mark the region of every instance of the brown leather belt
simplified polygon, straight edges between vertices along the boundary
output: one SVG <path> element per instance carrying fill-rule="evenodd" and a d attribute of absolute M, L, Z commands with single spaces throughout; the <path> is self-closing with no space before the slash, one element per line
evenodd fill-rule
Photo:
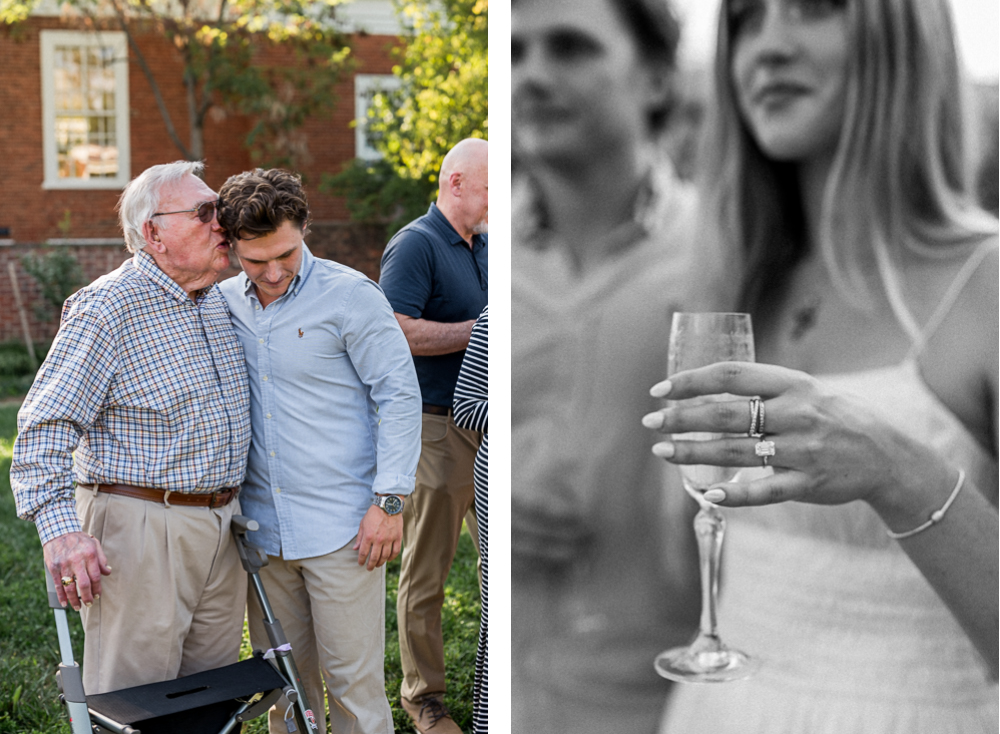
<path fill-rule="evenodd" d="M 173 491 L 119 484 L 108 485 L 102 484 L 97 485 L 97 491 L 160 503 L 167 506 L 176 505 L 207 507 L 211 509 L 227 506 L 237 495 L 240 488 L 227 488 L 208 493 L 184 493 Z"/>
<path fill-rule="evenodd" d="M 422 406 L 422 412 L 425 413 L 444 416 L 450 415 L 452 411 L 450 407 L 438 406 L 424 403 Z"/>

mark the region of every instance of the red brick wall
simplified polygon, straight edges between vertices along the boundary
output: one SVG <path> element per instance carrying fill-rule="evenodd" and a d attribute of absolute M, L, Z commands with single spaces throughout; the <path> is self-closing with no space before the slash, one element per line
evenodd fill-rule
<path fill-rule="evenodd" d="M 51 340 L 58 327 L 58 314 L 50 310 L 52 319 L 48 321 L 40 320 L 35 313 L 35 305 L 44 303 L 37 283 L 23 268 L 21 258 L 29 253 L 47 251 L 30 245 L 0 246 L 0 341 L 22 340 L 23 332 L 8 270 L 8 262 L 14 261 L 22 300 L 29 318 L 29 326 L 33 340 Z M 374 280 L 378 280 L 380 259 L 387 240 L 383 227 L 346 223 L 312 224 L 306 241 L 315 256 L 334 260 L 362 272 Z M 72 255 L 81 266 L 87 283 L 114 269 L 131 256 L 123 246 L 59 246 L 59 251 Z M 222 276 L 222 280 L 241 272 L 232 257 L 232 266 Z"/>
<path fill-rule="evenodd" d="M 57 331 L 59 314 L 50 308 L 51 321 L 40 320 L 35 311 L 35 305 L 44 303 L 37 282 L 25 271 L 20 259 L 27 254 L 42 251 L 29 245 L 17 245 L 8 247 L 0 247 L 0 341 L 22 340 L 23 333 L 8 267 L 9 262 L 14 261 L 21 296 L 29 321 L 29 327 L 33 340 L 49 340 Z M 58 248 L 73 256 L 81 264 L 87 283 L 101 275 L 114 269 L 130 256 L 123 247 L 87 246 L 68 246 Z"/>
<path fill-rule="evenodd" d="M 59 18 L 32 18 L 14 30 L 0 28 L 0 171 L 0 228 L 7 228 L 14 245 L 0 247 L 0 340 L 21 339 L 22 332 L 7 269 L 8 261 L 16 262 L 22 294 L 26 301 L 33 339 L 49 339 L 54 335 L 58 321 L 38 321 L 31 305 L 41 299 L 37 286 L 20 264 L 19 258 L 49 238 L 121 238 L 114 209 L 119 190 L 43 190 L 42 111 L 39 30 L 67 28 Z M 385 238 L 381 228 L 349 223 L 345 201 L 317 191 L 323 172 L 337 173 L 355 153 L 353 73 L 392 73 L 394 36 L 359 34 L 350 38 L 355 66 L 338 84 L 336 108 L 307 122 L 304 128 L 308 155 L 299 169 L 305 182 L 314 221 L 308 241 L 315 254 L 342 262 L 376 279 Z M 171 142 L 148 81 L 130 53 L 129 79 L 131 166 L 132 177 L 152 165 L 180 159 L 182 154 Z M 242 144 L 253 122 L 244 116 L 228 115 L 217 109 L 210 112 L 204 128 L 206 182 L 217 190 L 228 176 L 252 167 L 251 157 Z M 139 44 L 156 77 L 180 139 L 188 144 L 187 110 L 179 54 L 165 39 L 151 35 L 139 38 Z M 81 264 L 88 282 L 109 271 L 129 257 L 123 246 L 63 246 Z M 70 211 L 70 227 L 66 232 L 57 225 Z"/>
<path fill-rule="evenodd" d="M 58 18 L 31 18 L 14 33 L 0 29 L 0 68 L 3 77 L 0 111 L 0 154 L 4 175 L 0 177 L 0 228 L 9 228 L 9 237 L 20 243 L 36 243 L 56 237 L 98 238 L 119 236 L 114 209 L 118 191 L 44 190 L 41 186 L 43 180 L 42 123 L 39 30 L 66 27 Z M 336 108 L 305 125 L 309 158 L 300 170 L 307 184 L 313 216 L 317 222 L 343 222 L 349 219 L 344 202 L 317 191 L 322 172 L 339 172 L 345 162 L 354 158 L 354 94 L 353 75 L 348 73 L 338 86 Z M 148 82 L 133 57 L 129 66 L 131 150 L 131 172 L 133 176 L 152 165 L 177 160 L 183 156 L 169 138 Z M 243 144 L 252 121 L 217 110 L 209 113 L 204 132 L 207 183 L 217 189 L 228 176 L 251 167 L 251 159 Z M 187 110 L 179 54 L 165 39 L 149 35 L 138 41 L 156 77 L 180 138 L 188 144 Z M 358 73 L 390 73 L 393 61 L 389 50 L 396 39 L 390 36 L 356 35 L 350 39 Z M 56 226 L 70 210 L 71 229 L 64 233 Z"/>

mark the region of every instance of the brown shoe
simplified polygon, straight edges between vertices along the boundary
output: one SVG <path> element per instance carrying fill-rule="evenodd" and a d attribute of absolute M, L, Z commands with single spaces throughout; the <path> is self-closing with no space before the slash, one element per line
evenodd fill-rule
<path fill-rule="evenodd" d="M 422 697 L 418 703 L 401 697 L 402 705 L 413 721 L 416 729 L 422 734 L 464 734 L 451 717 L 440 696 L 429 694 Z"/>

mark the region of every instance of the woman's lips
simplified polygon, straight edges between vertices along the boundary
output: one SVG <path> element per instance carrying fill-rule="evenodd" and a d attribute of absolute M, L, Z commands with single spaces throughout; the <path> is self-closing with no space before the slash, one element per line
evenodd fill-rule
<path fill-rule="evenodd" d="M 809 89 L 801 85 L 789 83 L 775 83 L 763 86 L 753 94 L 752 100 L 755 105 L 769 107 L 781 106 L 789 102 L 809 94 Z"/>

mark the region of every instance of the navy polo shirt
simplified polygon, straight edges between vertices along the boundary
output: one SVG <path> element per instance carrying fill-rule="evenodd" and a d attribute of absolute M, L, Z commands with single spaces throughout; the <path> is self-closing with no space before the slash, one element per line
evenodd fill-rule
<path fill-rule="evenodd" d="M 415 318 L 447 323 L 475 320 L 487 304 L 488 294 L 487 235 L 474 235 L 472 250 L 433 202 L 427 214 L 411 222 L 393 236 L 383 253 L 379 283 L 394 312 Z M 423 402 L 438 406 L 451 407 L 455 387 L 465 350 L 448 354 L 413 357 Z"/>

